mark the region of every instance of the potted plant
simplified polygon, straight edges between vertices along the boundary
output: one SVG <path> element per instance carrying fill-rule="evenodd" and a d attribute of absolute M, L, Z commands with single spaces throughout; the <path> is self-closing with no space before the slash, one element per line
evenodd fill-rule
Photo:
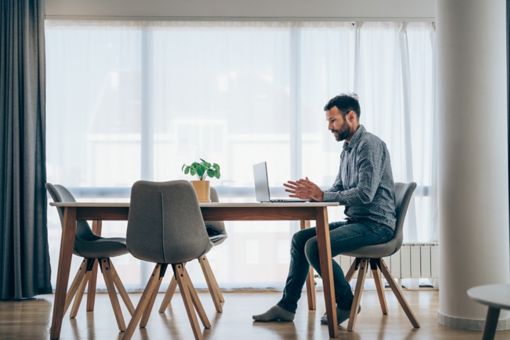
<path fill-rule="evenodd" d="M 221 175 L 220 170 L 220 166 L 216 163 L 212 163 L 212 164 L 201 158 L 200 157 L 200 162 L 194 162 L 188 165 L 184 163 L 181 169 L 185 175 L 198 176 L 198 180 L 194 180 L 190 181 L 197 195 L 199 202 L 210 202 L 210 185 L 208 180 L 206 180 L 207 177 L 219 179 Z"/>

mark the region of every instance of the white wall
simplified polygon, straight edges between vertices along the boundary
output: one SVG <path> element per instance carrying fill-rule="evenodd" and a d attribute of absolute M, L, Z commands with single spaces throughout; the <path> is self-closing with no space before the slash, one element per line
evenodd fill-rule
<path fill-rule="evenodd" d="M 312 19 L 337 18 L 373 20 L 402 19 L 427 19 L 432 20 L 435 16 L 436 1 L 427 0 L 46 0 L 46 14 L 48 18 L 66 16 L 120 18 L 138 18 L 142 17 L 163 18 L 167 17 L 212 18 L 232 17 L 237 18 L 308 18 Z"/>

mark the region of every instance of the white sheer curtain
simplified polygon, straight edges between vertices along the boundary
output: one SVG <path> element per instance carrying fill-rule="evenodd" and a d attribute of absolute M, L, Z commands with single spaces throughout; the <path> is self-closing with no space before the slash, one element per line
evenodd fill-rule
<path fill-rule="evenodd" d="M 406 226 L 406 240 L 423 242 L 437 240 L 435 209 L 434 66 L 434 29 L 431 23 L 180 22 L 69 21 L 47 21 L 46 36 L 48 72 L 47 105 L 47 163 L 48 181 L 67 185 L 80 199 L 127 199 L 131 183 L 139 179 L 166 180 L 185 178 L 180 170 L 182 164 L 202 157 L 222 164 L 222 179 L 213 181 L 224 201 L 254 200 L 251 165 L 265 159 L 269 165 L 270 182 L 276 194 L 282 192 L 280 183 L 305 174 L 324 187 L 329 186 L 336 175 L 341 147 L 328 133 L 322 108 L 329 98 L 342 92 L 358 92 L 362 108 L 361 121 L 368 129 L 385 140 L 391 152 L 395 181 L 417 181 L 419 189 Z M 282 287 L 288 268 L 290 237 L 297 227 L 294 223 L 227 222 L 229 237 L 225 243 L 211 251 L 209 257 L 219 282 L 225 287 Z M 115 261 L 127 286 L 141 287 L 149 275 L 149 266 L 126 255 Z M 49 208 L 50 245 L 54 269 L 58 256 L 60 226 L 54 208 Z M 123 235 L 126 224 L 105 222 L 104 235 Z M 330 220 L 342 218 L 342 209 L 332 209 Z M 191 265 L 194 280 L 203 280 L 197 266 Z"/>
<path fill-rule="evenodd" d="M 380 137 L 387 143 L 391 156 L 395 181 L 417 181 L 418 187 L 414 201 L 407 216 L 405 230 L 405 242 L 426 242 L 437 241 L 436 198 L 435 194 L 436 182 L 435 172 L 436 166 L 434 114 L 435 101 L 434 72 L 434 26 L 430 23 L 366 23 L 315 25 L 302 28 L 301 101 L 303 125 L 302 173 L 327 186 L 334 180 L 342 146 L 326 133 L 326 126 L 321 109 L 325 103 L 325 98 L 329 98 L 341 92 L 354 92 L 359 95 L 361 107 L 361 121 L 367 129 Z"/>

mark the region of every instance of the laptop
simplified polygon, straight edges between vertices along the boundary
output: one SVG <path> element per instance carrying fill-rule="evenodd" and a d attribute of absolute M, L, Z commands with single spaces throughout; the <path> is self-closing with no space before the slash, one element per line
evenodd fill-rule
<path fill-rule="evenodd" d="M 288 198 L 278 199 L 271 199 L 270 196 L 269 183 L 268 179 L 267 166 L 266 162 L 262 162 L 253 165 L 253 169 L 255 188 L 256 200 L 260 202 L 286 203 L 291 203 L 306 202 L 305 200 L 299 199 Z"/>

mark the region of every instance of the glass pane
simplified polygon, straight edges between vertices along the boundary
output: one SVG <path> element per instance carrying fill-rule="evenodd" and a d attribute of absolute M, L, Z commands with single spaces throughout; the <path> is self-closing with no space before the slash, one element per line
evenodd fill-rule
<path fill-rule="evenodd" d="M 154 179 L 163 180 L 182 177 L 181 165 L 201 158 L 218 163 L 222 166 L 222 178 L 214 184 L 253 186 L 252 165 L 257 162 L 267 160 L 270 168 L 270 180 L 272 184 L 280 184 L 290 173 L 290 143 L 289 122 L 291 118 L 290 105 L 289 29 L 285 27 L 272 27 L 219 25 L 209 24 L 196 27 L 167 25 L 154 26 L 150 27 L 153 76 L 150 83 L 154 122 L 154 161 Z"/>
<path fill-rule="evenodd" d="M 355 32 L 354 27 L 350 22 L 341 24 L 331 24 L 320 27 L 304 27 L 301 33 L 301 92 L 305 94 L 300 98 L 302 121 L 302 174 L 325 189 L 330 187 L 336 176 L 339 168 L 342 143 L 338 143 L 327 127 L 326 117 L 323 109 L 328 100 L 338 94 L 353 92 L 355 62 L 354 64 L 355 41 Z"/>

